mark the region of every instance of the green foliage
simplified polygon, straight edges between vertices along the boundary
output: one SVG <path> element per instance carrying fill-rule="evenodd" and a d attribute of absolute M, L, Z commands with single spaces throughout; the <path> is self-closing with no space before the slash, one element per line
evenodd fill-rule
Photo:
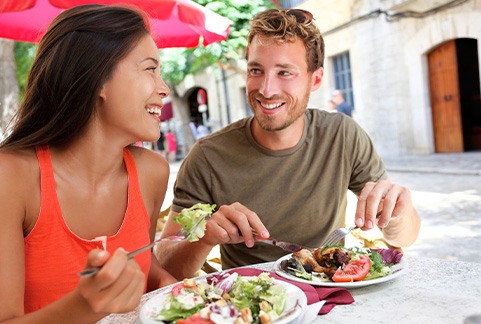
<path fill-rule="evenodd" d="M 274 6 L 271 0 L 224 0 L 220 1 L 204 0 L 194 0 L 199 4 L 231 20 L 232 21 L 229 36 L 227 40 L 211 44 L 206 47 L 201 45 L 193 49 L 188 49 L 178 48 L 161 50 L 162 76 L 167 83 L 171 86 L 178 85 L 189 74 L 194 74 L 212 65 L 217 64 L 229 65 L 233 62 L 243 58 L 247 44 L 246 36 L 247 37 L 250 20 L 259 12 Z"/>
<path fill-rule="evenodd" d="M 23 99 L 24 94 L 27 81 L 28 73 L 32 65 L 36 51 L 37 47 L 36 45 L 29 43 L 20 42 L 16 42 L 14 50 L 15 54 L 16 68 L 16 75 L 19 87 L 19 101 L 20 103 Z"/>

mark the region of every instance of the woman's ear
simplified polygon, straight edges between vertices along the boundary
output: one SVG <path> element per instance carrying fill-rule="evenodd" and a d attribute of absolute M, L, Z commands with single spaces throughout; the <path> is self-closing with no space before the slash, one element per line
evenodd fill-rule
<path fill-rule="evenodd" d="M 104 101 L 106 100 L 106 89 L 105 84 L 101 86 L 99 93 L 99 98 L 97 99 Z"/>
<path fill-rule="evenodd" d="M 323 75 L 323 67 L 320 67 L 320 68 L 313 72 L 312 75 L 311 92 L 315 91 L 316 90 L 321 86 Z"/>

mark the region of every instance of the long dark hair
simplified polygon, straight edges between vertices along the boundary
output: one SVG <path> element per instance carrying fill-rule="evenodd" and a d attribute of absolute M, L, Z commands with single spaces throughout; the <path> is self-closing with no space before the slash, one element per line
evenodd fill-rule
<path fill-rule="evenodd" d="M 11 149 L 23 149 L 41 145 L 62 146 L 81 136 L 91 118 L 95 113 L 95 104 L 101 87 L 111 74 L 116 65 L 138 42 L 142 37 L 149 33 L 148 17 L 139 10 L 127 7 L 96 5 L 83 5 L 64 11 L 54 19 L 40 42 L 34 62 L 30 71 L 24 100 L 19 109 L 11 132 L 0 145 L 0 148 Z"/>

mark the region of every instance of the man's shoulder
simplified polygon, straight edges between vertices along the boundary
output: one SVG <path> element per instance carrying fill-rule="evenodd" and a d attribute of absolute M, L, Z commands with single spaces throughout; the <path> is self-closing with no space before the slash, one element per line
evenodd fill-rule
<path fill-rule="evenodd" d="M 334 113 L 328 112 L 324 110 L 313 108 L 308 108 L 306 112 L 307 119 L 310 124 L 318 127 L 321 125 L 325 125 L 336 126 L 332 124 L 342 123 L 346 116 L 339 113 Z"/>
<path fill-rule="evenodd" d="M 238 137 L 240 133 L 245 133 L 245 130 L 248 124 L 248 122 L 251 117 L 246 117 L 230 124 L 199 139 L 199 144 L 204 144 L 211 143 L 219 141 L 224 141 L 231 137 L 234 138 Z"/>
<path fill-rule="evenodd" d="M 308 124 L 308 136 L 315 136 L 319 141 L 323 141 L 327 138 L 335 137 L 341 135 L 350 137 L 358 133 L 363 131 L 362 127 L 353 119 L 346 114 L 338 112 L 336 113 L 331 113 L 324 110 L 314 109 L 308 109 L 306 113 Z M 319 134 L 323 135 L 318 137 Z"/>

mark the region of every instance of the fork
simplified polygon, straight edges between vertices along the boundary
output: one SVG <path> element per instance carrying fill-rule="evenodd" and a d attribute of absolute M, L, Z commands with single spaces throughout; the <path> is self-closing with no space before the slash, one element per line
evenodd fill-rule
<path fill-rule="evenodd" d="M 333 245 L 338 243 L 339 242 L 352 231 L 359 228 L 358 226 L 353 226 L 355 227 L 351 227 L 339 228 L 330 233 L 324 241 L 320 246 Z M 379 211 L 376 215 L 376 219 L 378 219 L 383 211 Z"/>
<path fill-rule="evenodd" d="M 128 259 L 132 259 L 135 256 L 149 249 L 150 249 L 161 242 L 168 241 L 178 242 L 186 240 L 190 236 L 190 232 L 189 235 L 185 236 L 181 235 L 174 235 L 164 238 L 162 238 L 155 240 L 151 243 L 128 253 L 127 256 Z M 92 268 L 87 268 L 83 270 L 78 273 L 79 276 L 92 276 L 96 274 L 101 268 L 102 267 L 90 267 Z M 183 231 L 181 230 L 176 234 L 179 234 Z"/>
<path fill-rule="evenodd" d="M 184 229 L 179 230 L 175 235 L 172 235 L 165 238 L 160 238 L 140 248 L 130 252 L 127 255 L 127 259 L 131 259 L 138 254 L 152 248 L 161 242 L 169 241 L 176 242 L 184 241 L 189 239 L 197 229 L 202 221 L 205 219 L 208 219 L 208 217 L 205 217 L 198 220 L 192 227 L 190 231 L 186 233 Z M 102 267 L 90 267 L 92 268 L 87 268 L 83 270 L 78 273 L 79 276 L 92 276 L 96 274 Z"/>

